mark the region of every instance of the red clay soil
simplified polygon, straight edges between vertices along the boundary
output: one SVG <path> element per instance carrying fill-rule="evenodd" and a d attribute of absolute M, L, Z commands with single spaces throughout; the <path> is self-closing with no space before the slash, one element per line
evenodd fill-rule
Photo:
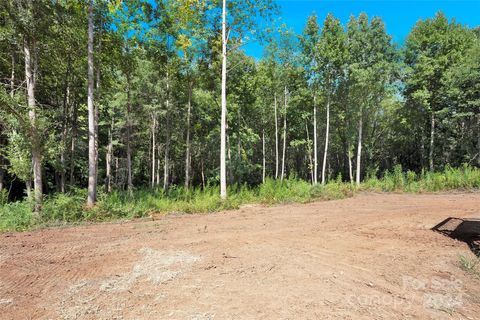
<path fill-rule="evenodd" d="M 466 244 L 430 230 L 436 224 L 449 217 L 480 217 L 480 193 L 415 195 L 401 194 L 363 194 L 347 200 L 285 205 L 272 207 L 246 206 L 239 210 L 205 215 L 165 216 L 153 221 L 101 224 L 0 235 L 0 319 L 480 319 L 480 278 L 460 268 L 460 256 L 475 257 Z"/>

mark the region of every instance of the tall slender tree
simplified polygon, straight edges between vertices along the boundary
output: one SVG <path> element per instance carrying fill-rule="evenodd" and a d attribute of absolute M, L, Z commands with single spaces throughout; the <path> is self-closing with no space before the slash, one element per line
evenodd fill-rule
<path fill-rule="evenodd" d="M 329 14 L 326 18 L 321 32 L 321 36 L 318 45 L 319 54 L 320 82 L 324 88 L 326 105 L 326 114 L 325 141 L 322 168 L 322 184 L 326 183 L 326 171 L 330 138 L 330 113 L 333 100 L 342 81 L 342 77 L 344 66 L 344 62 L 346 42 L 344 32 L 339 20 Z"/>
<path fill-rule="evenodd" d="M 88 96 L 87 100 L 88 112 L 88 146 L 89 144 L 88 153 L 88 188 L 87 205 L 92 206 L 95 204 L 97 195 L 97 163 L 96 148 L 97 144 L 96 139 L 96 126 L 97 128 L 94 101 L 94 78 L 93 45 L 94 41 L 93 26 L 93 9 L 94 1 L 90 0 L 88 7 L 88 62 Z"/>

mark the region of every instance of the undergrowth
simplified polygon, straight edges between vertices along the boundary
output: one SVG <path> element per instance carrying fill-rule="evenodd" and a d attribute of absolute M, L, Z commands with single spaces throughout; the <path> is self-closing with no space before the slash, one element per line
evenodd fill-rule
<path fill-rule="evenodd" d="M 395 166 L 393 170 L 385 172 L 380 178 L 373 174 L 366 177 L 365 181 L 359 186 L 343 181 L 340 176 L 324 185 L 320 184 L 313 186 L 308 182 L 291 177 L 282 181 L 268 178 L 262 185 L 252 188 L 245 185 L 234 185 L 229 187 L 227 200 L 220 200 L 218 186 L 210 186 L 186 190 L 181 187 L 172 186 L 168 191 L 156 190 L 115 191 L 108 194 L 100 190 L 98 196 L 98 204 L 93 208 L 85 208 L 86 189 L 74 189 L 65 194 L 58 193 L 45 198 L 41 218 L 34 218 L 31 213 L 32 204 L 29 199 L 8 203 L 6 192 L 0 193 L 0 231 L 27 230 L 35 226 L 64 224 L 87 221 L 105 221 L 124 218 L 129 219 L 147 216 L 153 213 L 204 213 L 238 208 L 242 204 L 250 203 L 273 204 L 292 202 L 304 203 L 314 200 L 332 200 L 350 197 L 359 191 L 388 192 L 408 192 L 413 193 L 458 190 L 480 190 L 480 170 L 466 165 L 460 168 L 447 167 L 443 172 L 422 172 L 418 174 L 411 171 L 404 172 L 401 166 Z"/>
<path fill-rule="evenodd" d="M 476 256 L 473 255 L 469 256 L 464 255 L 460 255 L 459 260 L 461 269 L 462 269 L 468 273 L 469 273 L 478 277 L 480 277 L 480 258 Z"/>

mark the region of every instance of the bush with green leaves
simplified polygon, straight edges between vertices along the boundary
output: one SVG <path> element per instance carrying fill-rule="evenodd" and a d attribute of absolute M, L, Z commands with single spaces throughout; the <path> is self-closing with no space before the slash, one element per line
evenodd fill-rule
<path fill-rule="evenodd" d="M 442 172 L 424 172 L 417 174 L 411 171 L 404 172 L 399 164 L 391 171 L 386 171 L 380 180 L 374 172 L 359 186 L 343 181 L 341 175 L 324 185 L 319 184 L 312 186 L 310 183 L 292 176 L 282 181 L 269 178 L 262 184 L 257 187 L 250 187 L 246 185 L 230 185 L 228 191 L 229 196 L 227 200 L 222 200 L 219 195 L 219 187 L 215 185 L 203 188 L 191 188 L 187 190 L 182 187 L 172 186 L 168 191 L 147 189 L 136 190 L 132 192 L 116 191 L 109 193 L 99 190 L 98 203 L 94 208 L 85 207 L 86 189 L 74 189 L 64 194 L 59 193 L 46 197 L 40 220 L 33 220 L 31 212 L 32 205 L 29 199 L 20 202 L 6 203 L 5 193 L 0 194 L 0 225 L 0 230 L 26 230 L 36 225 L 66 223 L 81 221 L 103 221 L 115 219 L 129 219 L 147 216 L 153 213 L 163 214 L 172 213 L 205 213 L 239 208 L 241 204 L 254 203 L 271 204 L 295 202 L 303 203 L 315 200 L 334 200 L 350 197 L 359 191 L 390 192 L 432 192 L 454 190 L 476 190 L 480 188 L 480 169 L 466 165 L 459 168 L 448 167 Z"/>
<path fill-rule="evenodd" d="M 18 201 L 16 202 L 8 203 L 0 206 L 0 231 L 21 231 L 28 230 L 32 226 L 34 222 L 32 219 L 32 204 L 28 201 Z"/>

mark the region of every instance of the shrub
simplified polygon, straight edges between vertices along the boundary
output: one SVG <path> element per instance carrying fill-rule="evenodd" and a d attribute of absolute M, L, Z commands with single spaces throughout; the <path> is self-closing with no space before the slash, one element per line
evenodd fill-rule
<path fill-rule="evenodd" d="M 86 189 L 75 189 L 65 194 L 55 194 L 45 199 L 41 221 L 32 221 L 31 200 L 27 199 L 19 202 L 6 203 L 7 196 L 5 192 L 0 193 L 0 230 L 25 230 L 37 223 L 87 221 L 100 221 L 123 218 L 134 218 L 146 216 L 152 213 L 170 213 L 174 212 L 191 213 L 203 213 L 238 208 L 241 204 L 257 202 L 267 204 L 294 202 L 307 202 L 315 199 L 328 200 L 341 199 L 352 196 L 357 190 L 378 191 L 431 192 L 456 189 L 469 190 L 480 188 L 480 169 L 465 165 L 459 168 L 446 167 L 444 171 L 435 173 L 422 171 L 419 175 L 411 171 L 403 172 L 401 166 L 397 165 L 390 171 L 386 171 L 381 179 L 377 177 L 376 170 L 370 172 L 361 186 L 343 182 L 340 174 L 334 181 L 330 181 L 326 184 L 313 186 L 308 182 L 298 179 L 293 175 L 282 181 L 269 178 L 260 186 L 253 188 L 246 185 L 233 185 L 228 188 L 228 200 L 219 199 L 219 186 L 215 185 L 204 188 L 192 188 L 188 190 L 174 185 L 166 192 L 162 190 L 140 189 L 132 192 L 116 191 L 107 194 L 100 187 L 97 206 L 90 209 L 85 207 Z"/>
<path fill-rule="evenodd" d="M 298 180 L 294 177 L 290 177 L 282 181 L 269 178 L 266 180 L 264 184 L 260 185 L 258 192 L 258 197 L 260 202 L 270 204 L 276 203 L 297 202 L 305 202 L 311 200 L 311 184 L 302 180 Z"/>
<path fill-rule="evenodd" d="M 6 204 L 7 204 L 8 200 L 8 191 L 5 189 L 4 189 L 0 191 L 0 206 L 2 206 Z"/>
<path fill-rule="evenodd" d="M 30 228 L 32 224 L 32 213 L 31 215 L 32 206 L 29 201 L 23 201 L 21 202 L 14 202 L 5 204 L 0 207 L 0 231 L 21 231 L 26 230 Z"/>
<path fill-rule="evenodd" d="M 42 220 L 49 220 L 67 222 L 71 222 L 83 220 L 84 216 L 84 203 L 86 198 L 77 193 L 66 194 L 58 193 L 53 196 L 45 201 L 43 206 L 42 215 Z"/>

